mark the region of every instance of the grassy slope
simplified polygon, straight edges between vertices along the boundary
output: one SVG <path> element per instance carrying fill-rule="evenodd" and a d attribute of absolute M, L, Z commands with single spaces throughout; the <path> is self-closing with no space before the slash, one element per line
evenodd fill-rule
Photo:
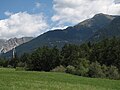
<path fill-rule="evenodd" d="M 71 75 L 67 74 L 59 73 L 43 72 L 34 72 L 20 71 L 16 71 L 12 69 L 6 69 L 2 68 L 1 70 L 0 68 L 0 90 L 120 90 L 120 81 L 111 80 L 103 79 L 98 79 L 86 78 L 78 76 Z"/>

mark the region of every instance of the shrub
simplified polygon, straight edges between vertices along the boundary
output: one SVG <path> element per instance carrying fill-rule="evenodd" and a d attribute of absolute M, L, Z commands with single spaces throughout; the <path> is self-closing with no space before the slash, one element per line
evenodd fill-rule
<path fill-rule="evenodd" d="M 19 67 L 25 67 L 25 63 L 21 62 L 20 62 L 16 65 Z"/>
<path fill-rule="evenodd" d="M 74 66 L 73 66 L 70 65 L 66 67 L 66 73 L 75 74 L 75 70 L 76 71 Z"/>
<path fill-rule="evenodd" d="M 16 69 L 14 70 L 19 71 L 24 71 L 26 70 L 22 67 L 16 67 Z"/>
<path fill-rule="evenodd" d="M 105 76 L 103 77 L 106 78 L 107 78 L 108 72 L 108 67 L 107 66 L 103 64 L 101 67 L 102 70 Z"/>
<path fill-rule="evenodd" d="M 113 79 L 119 79 L 120 77 L 117 67 L 113 66 L 110 66 L 108 70 L 108 78 Z"/>
<path fill-rule="evenodd" d="M 81 65 L 76 69 L 75 74 L 81 76 L 87 76 L 89 69 L 90 68 L 87 68 L 82 65 Z"/>
<path fill-rule="evenodd" d="M 6 66 L 9 68 L 13 68 L 13 66 L 11 65 Z"/>
<path fill-rule="evenodd" d="M 7 60 L 0 58 L 0 66 L 3 67 L 7 67 L 8 63 L 8 60 Z"/>
<path fill-rule="evenodd" d="M 59 66 L 58 66 L 52 70 L 50 71 L 55 72 L 65 72 L 66 70 L 67 69 L 63 66 L 61 65 Z"/>
<path fill-rule="evenodd" d="M 98 62 L 94 62 L 90 65 L 89 70 L 89 72 L 88 73 L 90 77 L 97 78 L 101 78 L 105 77 L 105 75 L 102 70 L 101 67 L 101 66 Z"/>
<path fill-rule="evenodd" d="M 89 61 L 84 58 L 79 58 L 79 64 L 77 65 L 75 74 L 78 75 L 83 76 L 87 76 L 87 74 L 89 70 Z"/>

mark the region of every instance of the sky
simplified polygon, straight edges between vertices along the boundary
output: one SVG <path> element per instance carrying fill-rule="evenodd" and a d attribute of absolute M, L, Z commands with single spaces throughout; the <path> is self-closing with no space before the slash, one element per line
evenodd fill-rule
<path fill-rule="evenodd" d="M 113 15 L 120 15 L 120 0 L 0 0 L 0 39 L 7 39 L 16 37 L 20 37 L 31 36 L 35 37 L 44 33 L 50 30 L 67 28 L 66 27 L 75 25 L 80 22 L 84 20 L 92 17 L 96 14 L 101 13 Z"/>

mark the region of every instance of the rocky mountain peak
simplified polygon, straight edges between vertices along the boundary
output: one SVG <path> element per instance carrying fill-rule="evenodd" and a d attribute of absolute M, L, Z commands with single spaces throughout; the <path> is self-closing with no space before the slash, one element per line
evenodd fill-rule
<path fill-rule="evenodd" d="M 4 43 L 0 46 L 1 50 L 1 53 L 5 53 L 20 45 L 29 41 L 33 39 L 33 37 L 26 37 L 18 38 L 14 37 L 16 38 L 11 38 L 3 42 Z"/>

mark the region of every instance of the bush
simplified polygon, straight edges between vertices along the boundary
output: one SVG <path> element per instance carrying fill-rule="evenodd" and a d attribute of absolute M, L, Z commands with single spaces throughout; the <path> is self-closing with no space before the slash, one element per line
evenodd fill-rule
<path fill-rule="evenodd" d="M 13 66 L 11 65 L 6 66 L 9 68 L 13 68 Z"/>
<path fill-rule="evenodd" d="M 25 68 L 21 67 L 16 67 L 16 69 L 14 70 L 19 71 L 25 71 Z"/>
<path fill-rule="evenodd" d="M 102 70 L 101 67 L 101 66 L 98 62 L 94 62 L 90 65 L 89 70 L 89 72 L 88 73 L 90 77 L 97 78 L 104 78 L 105 76 L 105 75 Z"/>
<path fill-rule="evenodd" d="M 84 58 L 79 58 L 79 65 L 77 65 L 75 74 L 77 75 L 84 76 L 88 76 L 87 73 L 88 75 L 89 67 L 89 61 Z"/>
<path fill-rule="evenodd" d="M 119 79 L 120 77 L 117 67 L 113 66 L 110 66 L 108 70 L 108 78 L 113 79 Z"/>
<path fill-rule="evenodd" d="M 103 64 L 101 67 L 102 70 L 105 76 L 103 77 L 106 78 L 107 78 L 108 72 L 108 67 L 107 66 Z"/>
<path fill-rule="evenodd" d="M 19 67 L 25 67 L 25 63 L 21 62 L 20 62 L 16 65 Z"/>
<path fill-rule="evenodd" d="M 66 73 L 75 74 L 75 70 L 76 71 L 74 66 L 73 66 L 70 65 L 66 67 Z"/>
<path fill-rule="evenodd" d="M 87 68 L 82 65 L 80 65 L 76 70 L 75 74 L 81 76 L 88 76 L 87 73 L 88 75 L 89 68 Z"/>
<path fill-rule="evenodd" d="M 8 60 L 7 60 L 0 58 L 0 66 L 3 67 L 7 67 L 8 63 Z"/>
<path fill-rule="evenodd" d="M 59 66 L 58 66 L 52 70 L 50 71 L 55 72 L 65 72 L 66 70 L 67 69 L 63 66 L 61 65 Z"/>

